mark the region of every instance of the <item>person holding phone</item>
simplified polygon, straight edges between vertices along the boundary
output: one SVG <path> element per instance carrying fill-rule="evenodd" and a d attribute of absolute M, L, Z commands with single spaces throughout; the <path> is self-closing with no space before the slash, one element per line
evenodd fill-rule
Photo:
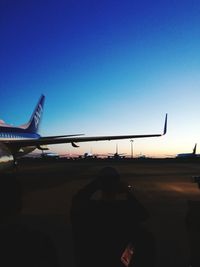
<path fill-rule="evenodd" d="M 143 229 L 141 224 L 150 216 L 145 208 L 140 204 L 133 194 L 134 190 L 132 186 L 126 183 L 121 181 L 119 173 L 113 167 L 104 167 L 92 181 L 77 192 L 72 199 L 71 217 L 74 247 L 74 258 L 76 267 L 88 266 L 105 267 L 137 266 L 137 262 L 142 266 L 154 266 L 154 246 L 152 237 Z M 94 194 L 100 192 L 100 198 L 95 200 Z M 148 255 L 145 255 L 145 248 L 148 248 Z M 143 252 L 140 251 L 142 247 Z"/>

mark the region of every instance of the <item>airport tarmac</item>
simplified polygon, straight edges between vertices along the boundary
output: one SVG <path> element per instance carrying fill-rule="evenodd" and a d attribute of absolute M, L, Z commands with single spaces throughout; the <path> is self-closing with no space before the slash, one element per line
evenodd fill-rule
<path fill-rule="evenodd" d="M 136 160 L 91 160 L 57 160 L 43 161 L 35 160 L 21 161 L 18 168 L 19 178 L 22 184 L 23 190 L 23 210 L 21 216 L 21 220 L 35 228 L 43 231 L 49 235 L 56 244 L 60 266 L 73 266 L 71 229 L 69 213 L 73 194 L 80 188 L 94 178 L 98 172 L 102 167 L 109 166 L 115 167 L 119 172 L 123 180 L 131 184 L 135 189 L 135 195 L 148 210 L 151 216 L 146 224 L 148 229 L 153 233 L 156 241 L 156 267 L 188 267 L 190 262 L 188 262 L 190 250 L 188 243 L 187 233 L 185 221 L 185 217 L 188 211 L 188 200 L 200 201 L 200 191 L 195 183 L 192 182 L 192 176 L 200 175 L 200 160 L 178 160 L 174 159 L 162 160 L 150 159 Z"/>

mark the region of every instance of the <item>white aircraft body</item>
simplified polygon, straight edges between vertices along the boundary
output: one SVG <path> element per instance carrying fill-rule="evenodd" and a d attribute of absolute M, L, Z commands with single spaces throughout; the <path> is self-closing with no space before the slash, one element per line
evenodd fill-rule
<path fill-rule="evenodd" d="M 165 119 L 164 130 L 162 134 L 154 134 L 132 135 L 100 136 L 86 137 L 81 134 L 64 135 L 56 136 L 47 136 L 43 137 L 38 134 L 39 124 L 40 126 L 41 118 L 43 113 L 45 96 L 42 95 L 28 123 L 18 127 L 14 127 L 11 125 L 6 124 L 2 121 L 0 121 L 0 170 L 7 168 L 7 167 L 14 166 L 16 159 L 22 156 L 31 152 L 37 148 L 42 150 L 42 145 L 46 145 L 66 143 L 71 143 L 73 147 L 78 147 L 77 143 L 81 142 L 98 141 L 110 140 L 123 139 L 142 138 L 149 137 L 158 137 L 166 134 L 167 128 L 167 113 Z"/>

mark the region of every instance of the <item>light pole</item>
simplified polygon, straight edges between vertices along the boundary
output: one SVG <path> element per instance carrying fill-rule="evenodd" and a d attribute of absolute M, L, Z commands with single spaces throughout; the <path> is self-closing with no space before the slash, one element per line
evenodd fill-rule
<path fill-rule="evenodd" d="M 130 140 L 131 144 L 131 158 L 133 158 L 133 144 L 134 140 Z"/>

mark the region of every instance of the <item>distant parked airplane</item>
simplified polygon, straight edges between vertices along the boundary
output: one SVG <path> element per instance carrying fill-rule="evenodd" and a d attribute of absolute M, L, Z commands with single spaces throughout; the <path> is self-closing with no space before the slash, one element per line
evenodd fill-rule
<path fill-rule="evenodd" d="M 83 137 L 82 134 L 63 135 L 57 136 L 47 136 L 43 137 L 38 134 L 38 131 L 43 111 L 44 105 L 45 96 L 42 95 L 28 123 L 18 127 L 14 127 L 10 125 L 6 124 L 2 121 L 0 121 L 0 169 L 4 169 L 14 164 L 17 158 L 23 155 L 27 154 L 31 152 L 37 148 L 42 150 L 42 145 L 58 144 L 63 143 L 71 143 L 73 147 L 78 147 L 77 142 L 100 141 L 106 140 L 127 139 L 135 138 L 154 137 L 158 137 L 166 134 L 167 130 L 167 113 L 165 119 L 164 130 L 162 134 L 131 135 L 105 136 Z"/>
<path fill-rule="evenodd" d="M 196 154 L 196 149 L 197 145 L 196 143 L 193 149 L 193 152 L 191 153 L 185 153 L 177 154 L 177 156 L 175 157 L 180 158 L 188 158 L 189 156 L 189 158 L 198 156 L 200 156 Z"/>
<path fill-rule="evenodd" d="M 90 153 L 91 152 L 86 152 L 82 155 L 79 155 L 78 158 L 81 159 L 93 159 L 96 158 L 94 159 L 98 158 L 98 155 Z"/>
<path fill-rule="evenodd" d="M 116 144 L 116 152 L 114 153 L 107 153 L 109 154 L 108 158 L 119 159 L 125 158 L 126 153 L 118 153 L 118 144 Z"/>
<path fill-rule="evenodd" d="M 60 155 L 59 157 L 59 154 L 53 152 L 49 152 L 47 153 L 42 153 L 40 157 L 43 159 L 59 159 Z"/>

